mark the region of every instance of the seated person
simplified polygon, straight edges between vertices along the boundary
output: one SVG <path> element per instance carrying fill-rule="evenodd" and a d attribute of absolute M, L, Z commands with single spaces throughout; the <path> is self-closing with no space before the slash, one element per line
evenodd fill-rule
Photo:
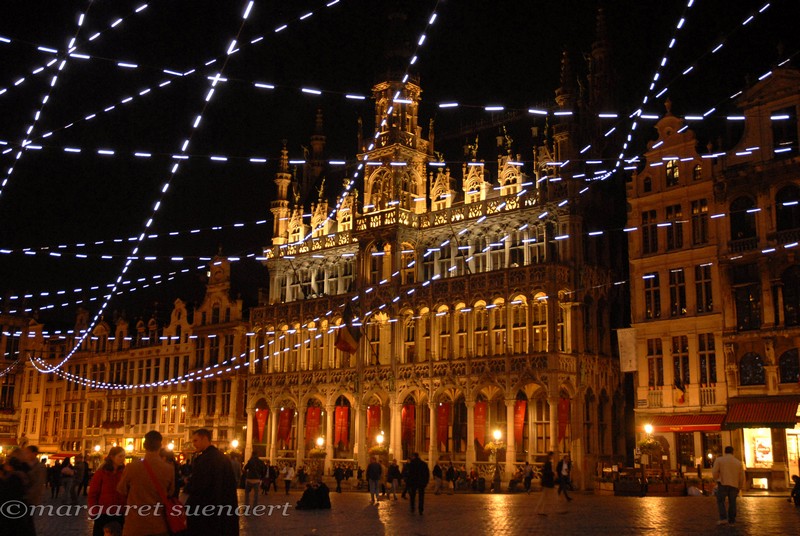
<path fill-rule="evenodd" d="M 307 484 L 306 488 L 301 498 L 297 503 L 296 508 L 300 510 L 304 509 L 308 510 L 313 509 L 330 509 L 331 507 L 329 488 L 325 484 L 321 482 L 314 481 L 314 482 Z"/>

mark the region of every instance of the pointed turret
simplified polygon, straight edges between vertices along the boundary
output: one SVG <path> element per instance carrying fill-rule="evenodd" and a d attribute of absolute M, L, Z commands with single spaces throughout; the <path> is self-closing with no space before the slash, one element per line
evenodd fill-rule
<path fill-rule="evenodd" d="M 614 98 L 613 78 L 611 71 L 611 50 L 608 38 L 604 11 L 601 6 L 597 11 L 596 26 L 596 34 L 588 60 L 589 104 L 591 110 L 597 112 L 613 108 Z"/>
<path fill-rule="evenodd" d="M 575 105 L 576 93 L 575 82 L 575 78 L 568 52 L 565 48 L 562 53 L 560 86 L 556 91 L 556 102 L 562 110 L 572 110 Z"/>
<path fill-rule="evenodd" d="M 311 168 L 311 180 L 315 183 L 323 173 L 324 163 L 324 151 L 326 140 L 323 128 L 323 117 L 322 110 L 318 108 L 316 115 L 314 134 L 312 136 L 310 141 L 311 145 L 311 160 L 309 164 Z"/>
<path fill-rule="evenodd" d="M 287 237 L 289 210 L 288 189 L 292 179 L 289 168 L 288 150 L 286 144 L 286 140 L 283 140 L 283 146 L 278 171 L 275 175 L 274 181 L 277 187 L 276 199 L 271 202 L 271 211 L 273 214 L 273 245 L 281 245 L 287 243 Z"/>

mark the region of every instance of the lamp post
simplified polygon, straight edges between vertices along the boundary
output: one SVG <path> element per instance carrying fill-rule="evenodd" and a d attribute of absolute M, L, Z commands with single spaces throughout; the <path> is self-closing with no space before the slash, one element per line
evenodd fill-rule
<path fill-rule="evenodd" d="M 495 461 L 495 469 L 493 477 L 493 484 L 494 492 L 497 493 L 500 491 L 501 480 L 500 469 L 497 453 L 502 447 L 502 432 L 498 429 L 493 430 L 493 441 L 491 446 L 491 450 Z"/>

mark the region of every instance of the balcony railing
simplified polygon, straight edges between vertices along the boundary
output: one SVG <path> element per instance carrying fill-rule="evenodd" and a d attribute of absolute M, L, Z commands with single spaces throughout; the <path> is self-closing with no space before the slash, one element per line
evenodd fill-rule
<path fill-rule="evenodd" d="M 700 398 L 701 406 L 716 405 L 716 387 L 700 387 Z"/>
<path fill-rule="evenodd" d="M 758 237 L 752 237 L 748 238 L 728 241 L 728 248 L 731 253 L 750 251 L 756 249 L 758 245 Z"/>
<path fill-rule="evenodd" d="M 663 407 L 663 392 L 660 390 L 652 390 L 648 392 L 648 407 L 654 408 L 659 407 Z"/>

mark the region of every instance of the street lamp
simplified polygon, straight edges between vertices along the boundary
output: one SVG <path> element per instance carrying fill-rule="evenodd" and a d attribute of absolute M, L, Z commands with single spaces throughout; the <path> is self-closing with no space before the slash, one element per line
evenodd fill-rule
<path fill-rule="evenodd" d="M 321 436 L 316 439 L 316 444 L 317 448 L 322 449 L 324 445 L 325 441 L 324 437 Z"/>
<path fill-rule="evenodd" d="M 234 450 L 238 448 L 239 444 L 239 442 L 237 439 L 233 439 L 231 442 L 231 446 Z"/>
<path fill-rule="evenodd" d="M 491 451 L 495 461 L 495 471 L 493 477 L 493 482 L 494 492 L 497 493 L 500 491 L 501 479 L 499 461 L 496 452 L 502 448 L 502 432 L 498 429 L 493 430 L 493 441 L 491 444 Z"/>
<path fill-rule="evenodd" d="M 128 443 L 125 448 L 128 453 L 132 453 L 134 449 L 134 447 L 133 443 Z"/>
<path fill-rule="evenodd" d="M 168 442 L 167 448 L 169 451 L 173 451 L 175 446 L 173 442 L 171 440 L 169 444 Z"/>
<path fill-rule="evenodd" d="M 384 442 L 385 438 L 383 432 L 382 432 L 376 437 L 376 441 L 378 445 L 378 446 L 382 446 Z"/>
<path fill-rule="evenodd" d="M 100 445 L 98 444 L 94 446 L 94 451 L 97 453 L 99 453 L 101 449 Z"/>
<path fill-rule="evenodd" d="M 648 436 L 652 435 L 653 431 L 653 427 L 652 424 L 648 423 L 644 425 L 644 430 L 645 432 Z"/>

